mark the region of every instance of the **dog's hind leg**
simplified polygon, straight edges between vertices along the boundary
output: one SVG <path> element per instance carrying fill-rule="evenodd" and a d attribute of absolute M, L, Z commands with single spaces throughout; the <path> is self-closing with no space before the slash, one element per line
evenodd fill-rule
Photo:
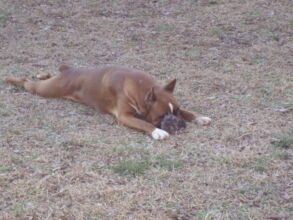
<path fill-rule="evenodd" d="M 7 77 L 4 81 L 10 84 L 22 86 L 28 91 L 31 93 L 36 94 L 40 96 L 47 97 L 56 97 L 54 98 L 69 96 L 70 94 L 70 88 L 69 88 L 65 86 L 66 82 L 64 82 L 60 76 L 55 76 L 48 79 L 39 81 L 33 81 L 25 77 L 23 78 Z"/>

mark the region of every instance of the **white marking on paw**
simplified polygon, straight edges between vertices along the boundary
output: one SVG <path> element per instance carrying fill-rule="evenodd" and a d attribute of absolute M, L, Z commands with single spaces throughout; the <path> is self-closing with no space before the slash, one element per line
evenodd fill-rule
<path fill-rule="evenodd" d="M 174 109 L 173 104 L 169 102 L 168 104 L 171 112 L 173 115 L 173 111 Z"/>
<path fill-rule="evenodd" d="M 198 124 L 203 125 L 209 125 L 211 122 L 211 118 L 203 116 L 199 117 L 196 119 L 196 120 Z"/>
<path fill-rule="evenodd" d="M 152 133 L 152 137 L 156 140 L 161 140 L 169 137 L 169 133 L 161 129 L 157 128 L 155 129 L 154 129 Z"/>

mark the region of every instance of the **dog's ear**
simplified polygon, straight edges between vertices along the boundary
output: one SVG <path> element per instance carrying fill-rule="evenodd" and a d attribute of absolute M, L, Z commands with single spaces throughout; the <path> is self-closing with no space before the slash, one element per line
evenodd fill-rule
<path fill-rule="evenodd" d="M 152 87 L 147 93 L 145 97 L 145 100 L 144 100 L 146 104 L 152 104 L 156 99 L 155 93 L 154 91 L 154 87 Z"/>
<path fill-rule="evenodd" d="M 168 91 L 169 92 L 173 93 L 176 83 L 176 79 L 172 80 L 171 82 L 164 86 L 164 90 Z"/>

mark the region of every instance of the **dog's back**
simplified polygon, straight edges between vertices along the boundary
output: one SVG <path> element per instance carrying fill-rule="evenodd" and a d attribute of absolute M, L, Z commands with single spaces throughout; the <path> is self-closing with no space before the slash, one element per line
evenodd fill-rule
<path fill-rule="evenodd" d="M 112 113 L 116 111 L 118 99 L 132 99 L 137 101 L 143 100 L 146 94 L 150 89 L 152 87 L 157 86 L 156 81 L 147 73 L 130 68 L 113 66 L 101 68 L 74 68 L 66 66 L 60 66 L 60 81 L 62 81 L 65 89 L 69 91 L 69 95 L 66 95 L 67 99 L 70 95 L 71 98 L 80 102 L 94 107 L 103 112 Z"/>

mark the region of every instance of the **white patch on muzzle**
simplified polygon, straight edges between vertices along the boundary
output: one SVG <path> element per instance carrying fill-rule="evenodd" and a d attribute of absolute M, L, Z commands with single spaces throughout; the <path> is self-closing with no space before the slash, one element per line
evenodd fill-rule
<path fill-rule="evenodd" d="M 169 102 L 168 105 L 172 114 L 173 114 L 174 109 L 173 104 Z"/>

